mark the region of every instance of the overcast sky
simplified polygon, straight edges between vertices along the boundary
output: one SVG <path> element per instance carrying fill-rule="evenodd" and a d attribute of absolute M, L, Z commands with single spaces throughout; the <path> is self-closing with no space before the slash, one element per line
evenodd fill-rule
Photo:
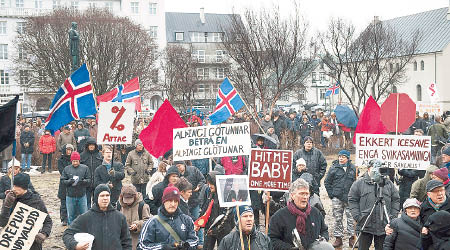
<path fill-rule="evenodd" d="M 300 3 L 301 13 L 308 22 L 313 31 L 326 29 L 327 24 L 331 17 L 341 17 L 351 21 L 360 29 L 365 26 L 372 20 L 374 16 L 379 16 L 381 20 L 385 20 L 393 18 L 417 13 L 429 10 L 441 8 L 449 6 L 449 0 L 366 0 L 298 0 Z M 272 7 L 273 0 L 174 0 L 165 0 L 165 6 L 167 12 L 191 12 L 198 13 L 201 6 L 204 7 L 206 13 L 232 13 L 234 9 L 237 13 L 245 7 L 258 8 L 261 6 Z M 282 12 L 287 14 L 292 4 L 292 0 L 277 0 Z"/>

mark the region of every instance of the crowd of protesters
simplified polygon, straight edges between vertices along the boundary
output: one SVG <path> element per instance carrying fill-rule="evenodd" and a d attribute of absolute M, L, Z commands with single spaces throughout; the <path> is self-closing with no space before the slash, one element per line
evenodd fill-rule
<path fill-rule="evenodd" d="M 257 124 L 249 113 L 237 113 L 225 122 L 229 123 L 250 122 L 252 134 L 261 134 L 251 140 L 253 147 L 294 150 L 292 180 L 289 193 L 250 191 L 251 205 L 234 208 L 220 207 L 216 181 L 216 175 L 248 175 L 249 156 L 234 156 L 186 161 L 173 161 L 171 150 L 158 159 L 149 154 L 137 136 L 148 124 L 151 119 L 136 119 L 133 145 L 118 147 L 113 156 L 113 146 L 96 144 L 97 126 L 95 119 L 72 122 L 53 134 L 44 128 L 39 119 L 33 123 L 19 118 L 16 135 L 19 145 L 20 161 L 11 162 L 10 147 L 3 152 L 2 170 L 5 174 L 0 180 L 0 199 L 4 199 L 0 215 L 0 226 L 4 226 L 18 200 L 47 213 L 43 202 L 31 183 L 29 175 L 33 159 L 38 151 L 42 174 L 57 168 L 60 174 L 58 197 L 60 201 L 60 221 L 67 227 L 62 237 L 67 249 L 89 249 L 89 243 L 77 242 L 75 233 L 88 233 L 95 236 L 92 249 L 239 249 L 242 241 L 245 249 L 332 249 L 344 246 L 344 236 L 348 235 L 348 247 L 359 245 L 359 249 L 369 249 L 373 241 L 375 249 L 450 249 L 450 204 L 448 200 L 450 193 L 449 173 L 450 161 L 450 147 L 447 143 L 450 127 L 450 117 L 436 116 L 432 119 L 425 113 L 422 118 L 417 114 L 416 120 L 407 133 L 418 135 L 431 135 L 433 163 L 424 171 L 403 169 L 389 176 L 381 175 L 382 161 L 372 160 L 366 171 L 360 171 L 351 161 L 351 129 L 341 124 L 334 113 L 327 115 L 322 112 L 285 112 L 277 109 L 270 114 L 260 115 Z M 329 243 L 331 233 L 325 221 L 325 211 L 320 196 L 322 182 L 332 204 L 333 242 Z M 42 243 L 50 235 L 52 222 L 48 215 L 31 249 L 42 249 Z M 184 117 L 189 126 L 206 126 L 210 121 L 192 113 Z M 270 203 L 268 234 L 263 233 L 259 218 L 266 214 L 266 205 Z M 329 166 L 322 151 L 327 148 L 337 149 L 337 157 Z M 127 175 L 132 184 L 121 184 Z M 12 174 L 15 181 L 11 187 Z M 344 230 L 344 215 L 347 226 Z"/>

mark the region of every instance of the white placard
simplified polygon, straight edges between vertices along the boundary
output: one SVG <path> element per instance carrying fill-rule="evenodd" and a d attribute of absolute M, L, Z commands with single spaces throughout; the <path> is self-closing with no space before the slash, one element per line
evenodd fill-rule
<path fill-rule="evenodd" d="M 384 161 L 387 167 L 401 169 L 410 169 L 425 170 L 430 165 L 431 155 L 431 136 L 399 135 L 371 134 L 358 134 L 356 136 L 356 148 L 355 163 L 357 166 L 368 165 L 368 162 L 373 159 L 378 159 Z"/>
<path fill-rule="evenodd" d="M 174 161 L 183 160 L 200 159 L 205 158 L 231 156 L 249 155 L 251 147 L 250 129 L 250 125 L 247 121 L 246 123 L 223 124 L 212 126 L 204 126 L 173 129 L 173 157 Z"/>
<path fill-rule="evenodd" d="M 251 205 L 251 202 L 249 193 L 248 176 L 246 175 L 216 175 L 216 186 L 220 207 L 233 207 L 243 205 Z"/>
<path fill-rule="evenodd" d="M 421 117 L 426 112 L 431 115 L 432 114 L 437 115 L 441 115 L 443 112 L 443 107 L 442 103 L 432 103 L 416 102 L 416 111 L 418 111 Z"/>
<path fill-rule="evenodd" d="M 97 144 L 132 144 L 132 138 L 134 117 L 135 103 L 113 102 L 101 102 L 100 105 L 98 119 L 98 123 Z"/>

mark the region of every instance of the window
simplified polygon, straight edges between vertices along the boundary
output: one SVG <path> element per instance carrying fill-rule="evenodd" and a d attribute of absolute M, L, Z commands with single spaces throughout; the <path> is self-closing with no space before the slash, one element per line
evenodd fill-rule
<path fill-rule="evenodd" d="M 111 2 L 105 2 L 105 9 L 106 9 L 110 12 L 114 11 L 113 10 L 113 3 Z"/>
<path fill-rule="evenodd" d="M 214 94 L 218 93 L 219 85 L 220 84 L 212 84 L 212 93 Z"/>
<path fill-rule="evenodd" d="M 224 33 L 213 33 L 213 42 L 222 42 L 223 34 Z"/>
<path fill-rule="evenodd" d="M 28 71 L 26 70 L 19 70 L 19 83 L 20 85 L 24 85 L 28 83 L 29 75 L 28 76 Z"/>
<path fill-rule="evenodd" d="M 19 34 L 23 34 L 25 31 L 26 23 L 24 22 L 17 22 L 17 33 Z"/>
<path fill-rule="evenodd" d="M 396 71 L 400 70 L 399 69 L 399 63 L 396 63 Z"/>
<path fill-rule="evenodd" d="M 303 89 L 299 91 L 298 98 L 301 100 L 305 100 L 306 98 L 306 90 Z"/>
<path fill-rule="evenodd" d="M 92 8 L 96 8 L 96 3 L 94 2 L 89 2 L 89 7 Z"/>
<path fill-rule="evenodd" d="M 6 0 L 0 0 L 0 7 L 6 7 Z"/>
<path fill-rule="evenodd" d="M 389 66 L 389 72 L 392 73 L 393 73 L 393 63 L 390 63 Z"/>
<path fill-rule="evenodd" d="M 79 6 L 79 1 L 72 1 L 71 4 L 71 9 L 76 10 L 78 10 Z"/>
<path fill-rule="evenodd" d="M 175 40 L 178 41 L 183 41 L 184 39 L 184 33 L 182 32 L 175 32 Z"/>
<path fill-rule="evenodd" d="M 44 70 L 39 70 L 38 73 L 38 80 L 41 84 L 45 82 L 46 79 L 46 75 Z"/>
<path fill-rule="evenodd" d="M 204 85 L 202 84 L 198 84 L 197 87 L 197 92 L 200 93 L 204 93 Z"/>
<path fill-rule="evenodd" d="M 424 62 L 422 59 L 420 63 L 421 71 L 425 70 L 424 69 Z"/>
<path fill-rule="evenodd" d="M 136 14 L 140 13 L 139 12 L 139 2 L 131 2 L 131 13 Z"/>
<path fill-rule="evenodd" d="M 320 79 L 321 81 L 325 81 L 326 79 L 326 77 L 325 72 L 320 72 Z"/>
<path fill-rule="evenodd" d="M 42 9 L 42 0 L 35 0 L 35 8 L 38 9 Z"/>
<path fill-rule="evenodd" d="M 205 63 L 205 50 L 198 50 L 197 49 L 196 54 L 194 54 L 195 59 L 196 57 L 197 62 L 201 63 Z"/>
<path fill-rule="evenodd" d="M 0 70 L 0 84 L 5 85 L 5 84 L 9 84 L 9 73 L 4 70 Z"/>
<path fill-rule="evenodd" d="M 26 54 L 24 49 L 23 46 L 19 45 L 21 46 L 18 46 L 18 57 L 21 61 L 22 60 L 26 59 Z"/>
<path fill-rule="evenodd" d="M 417 84 L 416 87 L 417 101 L 422 101 L 422 89 L 420 84 Z"/>
<path fill-rule="evenodd" d="M 149 34 L 151 38 L 155 38 L 159 37 L 157 35 L 158 26 L 150 26 L 149 33 Z"/>
<path fill-rule="evenodd" d="M 61 1 L 59 0 L 53 0 L 53 5 L 52 3 L 53 9 L 57 9 L 61 7 Z"/>
<path fill-rule="evenodd" d="M 8 45 L 6 44 L 0 44 L 0 59 L 8 59 Z"/>
<path fill-rule="evenodd" d="M 215 78 L 216 77 L 218 79 L 223 79 L 225 76 L 225 72 L 224 68 L 216 68 Z"/>
<path fill-rule="evenodd" d="M 417 71 L 417 66 L 418 66 L 416 61 L 414 61 L 413 66 L 413 70 L 416 71 Z"/>
<path fill-rule="evenodd" d="M 24 0 L 16 0 L 16 8 L 23 8 L 24 6 Z"/>
<path fill-rule="evenodd" d="M 6 35 L 7 33 L 7 22 L 5 21 L 1 21 L 0 24 L 0 35 Z"/>
<path fill-rule="evenodd" d="M 223 62 L 224 56 L 225 55 L 225 51 L 223 50 L 216 50 L 216 62 L 220 63 Z"/>
<path fill-rule="evenodd" d="M 320 100 L 324 100 L 325 98 L 326 89 L 320 89 L 320 97 L 319 95 Z"/>
<path fill-rule="evenodd" d="M 191 32 L 191 42 L 203 42 L 207 41 L 205 39 L 205 34 L 207 33 L 201 32 Z"/>
<path fill-rule="evenodd" d="M 157 5 L 157 3 L 149 3 L 149 11 L 150 15 L 156 15 Z"/>
<path fill-rule="evenodd" d="M 398 93 L 397 87 L 395 86 L 393 86 L 392 89 L 392 93 Z"/>
<path fill-rule="evenodd" d="M 317 73 L 316 72 L 312 72 L 312 82 L 315 82 L 317 79 Z"/>
<path fill-rule="evenodd" d="M 201 80 L 210 78 L 209 77 L 209 68 L 197 68 L 197 77 Z"/>
<path fill-rule="evenodd" d="M 205 94 L 208 95 L 210 94 L 210 89 L 211 91 L 210 85 L 211 84 L 207 83 L 204 85 L 205 89 Z"/>

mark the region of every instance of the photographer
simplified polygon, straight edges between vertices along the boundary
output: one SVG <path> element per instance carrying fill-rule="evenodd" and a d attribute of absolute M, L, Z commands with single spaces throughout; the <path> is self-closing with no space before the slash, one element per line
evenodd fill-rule
<path fill-rule="evenodd" d="M 382 250 L 385 236 L 385 232 L 384 228 L 387 223 L 387 219 L 383 209 L 383 204 L 378 202 L 380 198 L 384 203 L 390 219 L 396 218 L 400 209 L 400 202 L 399 193 L 392 182 L 387 177 L 387 170 L 379 160 L 370 161 L 368 170 L 363 177 L 353 183 L 349 191 L 348 200 L 350 211 L 357 224 L 357 232 L 360 233 L 359 244 L 359 250 L 368 250 L 374 238 L 375 250 Z M 373 213 L 369 216 L 374 205 Z M 365 227 L 363 228 L 364 223 Z"/>

